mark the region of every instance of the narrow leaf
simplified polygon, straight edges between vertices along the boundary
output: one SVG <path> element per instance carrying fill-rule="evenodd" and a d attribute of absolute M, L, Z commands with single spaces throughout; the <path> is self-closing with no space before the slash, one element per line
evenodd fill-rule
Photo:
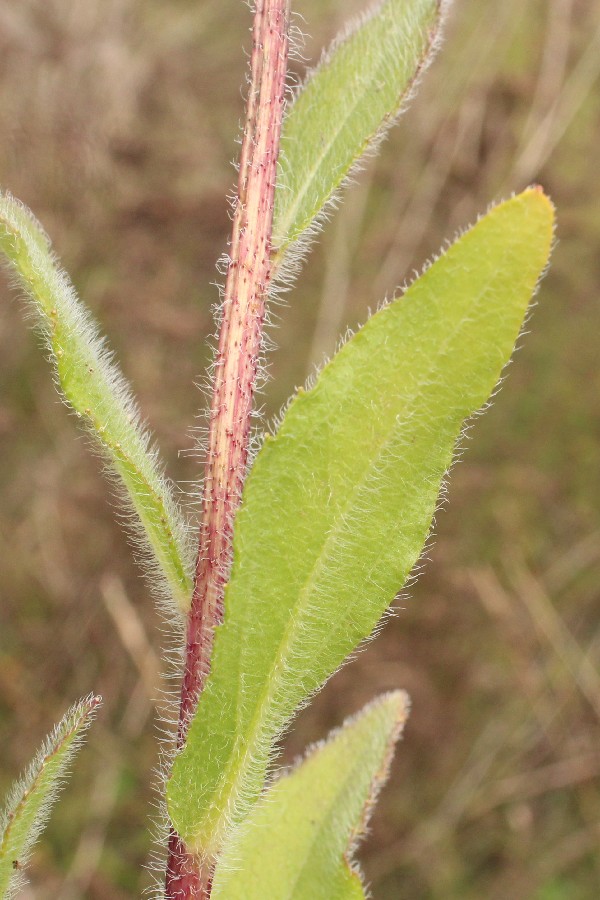
<path fill-rule="evenodd" d="M 13 788 L 9 796 L 6 808 L 0 819 L 0 897 L 7 898 L 15 896 L 23 884 L 23 870 L 28 860 L 32 847 L 48 819 L 51 806 L 61 788 L 74 753 L 78 748 L 100 702 L 100 697 L 90 696 L 70 709 L 45 742 L 23 777 Z"/>
<path fill-rule="evenodd" d="M 249 475 L 235 524 L 233 568 L 225 599 L 225 623 L 217 629 L 211 673 L 168 788 L 172 820 L 187 844 L 217 853 L 229 822 L 238 821 L 261 789 L 273 742 L 296 711 L 371 631 L 406 580 L 422 550 L 463 423 L 488 400 L 511 353 L 532 294 L 549 257 L 553 225 L 553 206 L 539 189 L 531 189 L 493 209 L 443 254 L 401 297 L 374 315 L 325 367 L 310 392 L 301 391 L 287 409 L 276 436 L 266 440 Z"/>
<path fill-rule="evenodd" d="M 369 14 L 357 20 L 340 39 L 336 40 L 296 96 L 284 121 L 279 161 L 274 220 L 273 244 L 279 258 L 321 215 L 360 158 L 378 143 L 403 109 L 413 90 L 418 77 L 430 61 L 438 41 L 444 3 L 439 0 L 384 0 L 375 5 Z"/>
<path fill-rule="evenodd" d="M 363 834 L 375 799 L 388 773 L 394 747 L 407 716 L 407 697 L 401 691 L 377 699 L 323 743 L 312 748 L 300 765 L 277 780 L 256 805 L 228 844 L 217 867 L 212 896 L 215 900 L 323 900 L 352 900 L 365 897 L 360 877 L 351 860 L 352 852 Z"/>
<path fill-rule="evenodd" d="M 156 451 L 150 445 L 150 437 L 142 426 L 139 413 L 129 388 L 98 333 L 97 325 L 77 296 L 67 276 L 56 263 L 48 238 L 40 225 L 27 208 L 8 194 L 0 195 L 0 250 L 5 256 L 10 270 L 31 301 L 50 355 L 54 363 L 58 384 L 67 402 L 85 423 L 102 450 L 104 456 L 121 480 L 133 510 L 142 527 L 139 531 L 143 551 L 153 567 L 152 575 L 162 576 L 180 608 L 185 609 L 189 604 L 191 589 L 189 549 L 186 545 L 186 529 L 170 484 L 163 475 Z"/>

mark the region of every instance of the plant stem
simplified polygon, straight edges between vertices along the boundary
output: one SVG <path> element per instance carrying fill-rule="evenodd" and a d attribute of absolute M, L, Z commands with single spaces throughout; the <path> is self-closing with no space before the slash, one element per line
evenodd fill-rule
<path fill-rule="evenodd" d="M 254 15 L 250 86 L 240 160 L 237 203 L 235 209 L 215 371 L 198 553 L 192 602 L 187 624 L 184 677 L 182 683 L 177 743 L 182 745 L 210 666 L 215 626 L 222 621 L 224 591 L 230 567 L 234 515 L 239 505 L 247 467 L 253 396 L 262 341 L 265 303 L 271 276 L 271 237 L 276 171 L 284 103 L 288 47 L 289 0 L 257 0 Z M 165 893 L 168 900 L 210 897 L 211 866 L 188 854 L 179 836 L 171 832 Z"/>

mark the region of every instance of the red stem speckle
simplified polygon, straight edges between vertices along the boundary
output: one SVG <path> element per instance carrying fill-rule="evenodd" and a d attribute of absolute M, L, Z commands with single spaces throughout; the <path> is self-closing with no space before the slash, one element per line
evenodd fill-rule
<path fill-rule="evenodd" d="M 276 170 L 284 102 L 288 46 L 289 0 L 257 0 L 254 15 L 251 79 L 240 161 L 237 204 L 235 209 L 220 334 L 216 360 L 198 554 L 192 602 L 187 624 L 186 646 L 177 741 L 181 747 L 209 670 L 215 626 L 222 621 L 224 592 L 230 564 L 234 515 L 239 505 L 247 466 L 253 396 L 262 339 L 265 305 L 271 274 L 271 239 Z M 166 883 L 166 900 L 211 897 L 212 866 L 189 854 L 181 840 L 174 832 L 170 833 Z"/>

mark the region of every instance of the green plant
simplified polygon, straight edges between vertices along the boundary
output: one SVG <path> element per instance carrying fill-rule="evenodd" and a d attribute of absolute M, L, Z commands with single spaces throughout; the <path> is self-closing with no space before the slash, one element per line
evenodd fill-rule
<path fill-rule="evenodd" d="M 0 200 L 0 246 L 17 281 L 31 300 L 64 398 L 87 426 L 119 483 L 152 586 L 174 621 L 186 621 L 185 655 L 175 757 L 165 790 L 170 820 L 166 892 L 168 897 L 347 898 L 366 896 L 350 855 L 386 770 L 408 708 L 402 692 L 380 698 L 278 781 L 269 777 L 274 746 L 294 715 L 371 632 L 409 575 L 426 541 L 440 490 L 466 419 L 486 404 L 510 355 L 551 246 L 554 211 L 537 187 L 495 207 L 440 256 L 403 294 L 380 309 L 322 370 L 310 388 L 295 395 L 273 433 L 266 436 L 247 477 L 252 400 L 262 346 L 265 303 L 270 292 L 289 282 L 345 179 L 398 114 L 435 50 L 446 4 L 437 0 L 384 0 L 331 49 L 289 106 L 281 134 L 287 62 L 289 6 L 287 0 L 259 0 L 255 12 L 250 88 L 217 354 L 197 559 L 194 565 L 190 532 L 125 383 L 53 254 L 47 237 L 32 215 L 7 194 Z M 11 800 L 0 852 L 0 871 L 9 892 L 21 876 L 26 839 L 30 844 L 65 758 L 96 705 L 96 699 L 75 710 L 42 753 L 25 790 Z"/>

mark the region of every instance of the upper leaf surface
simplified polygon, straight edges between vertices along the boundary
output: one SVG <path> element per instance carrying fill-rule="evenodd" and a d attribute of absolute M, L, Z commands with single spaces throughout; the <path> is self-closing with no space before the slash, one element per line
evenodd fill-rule
<path fill-rule="evenodd" d="M 149 558 L 156 561 L 156 572 L 163 575 L 169 590 L 181 609 L 188 607 L 191 594 L 190 564 L 186 542 L 186 529 L 170 484 L 164 477 L 155 451 L 151 448 L 149 436 L 141 424 L 139 413 L 128 386 L 98 333 L 97 325 L 77 296 L 67 276 L 56 264 L 47 235 L 28 209 L 9 195 L 0 195 L 0 249 L 35 307 L 37 319 L 56 367 L 57 379 L 66 401 L 86 424 L 122 481 L 134 511 L 141 524 Z"/>
<path fill-rule="evenodd" d="M 296 96 L 284 121 L 279 160 L 272 243 L 279 256 L 315 221 L 335 194 L 354 165 L 394 121 L 408 97 L 418 75 L 432 54 L 440 22 L 442 3 L 438 0 L 383 0 L 348 30 L 346 37 L 336 41 Z"/>
<path fill-rule="evenodd" d="M 0 897 L 5 898 L 13 897 L 22 885 L 22 871 L 27 862 L 31 848 L 44 825 L 49 814 L 51 805 L 62 784 L 70 761 L 92 719 L 100 698 L 90 697 L 71 708 L 45 742 L 34 761 L 30 765 L 22 780 L 13 787 L 0 821 Z"/>
<path fill-rule="evenodd" d="M 225 623 L 217 629 L 211 673 L 168 788 L 171 815 L 186 843 L 217 853 L 228 823 L 238 821 L 262 786 L 272 743 L 295 712 L 371 631 L 406 580 L 424 546 L 443 479 L 465 420 L 488 400 L 511 353 L 535 285 L 548 260 L 553 230 L 553 207 L 540 190 L 531 189 L 493 209 L 450 247 L 402 296 L 373 316 L 323 370 L 312 390 L 299 393 L 289 407 L 275 438 L 267 438 L 249 475 L 234 530 L 234 561 L 225 599 Z"/>
<path fill-rule="evenodd" d="M 349 720 L 323 744 L 316 745 L 298 767 L 278 779 L 255 806 L 219 859 L 212 895 L 216 900 L 327 900 L 352 900 L 365 897 L 360 877 L 350 866 L 350 856 L 356 842 L 362 835 L 374 799 L 387 775 L 395 743 L 407 715 L 406 695 L 398 692 L 378 699 L 363 710 L 358 717 Z"/>

